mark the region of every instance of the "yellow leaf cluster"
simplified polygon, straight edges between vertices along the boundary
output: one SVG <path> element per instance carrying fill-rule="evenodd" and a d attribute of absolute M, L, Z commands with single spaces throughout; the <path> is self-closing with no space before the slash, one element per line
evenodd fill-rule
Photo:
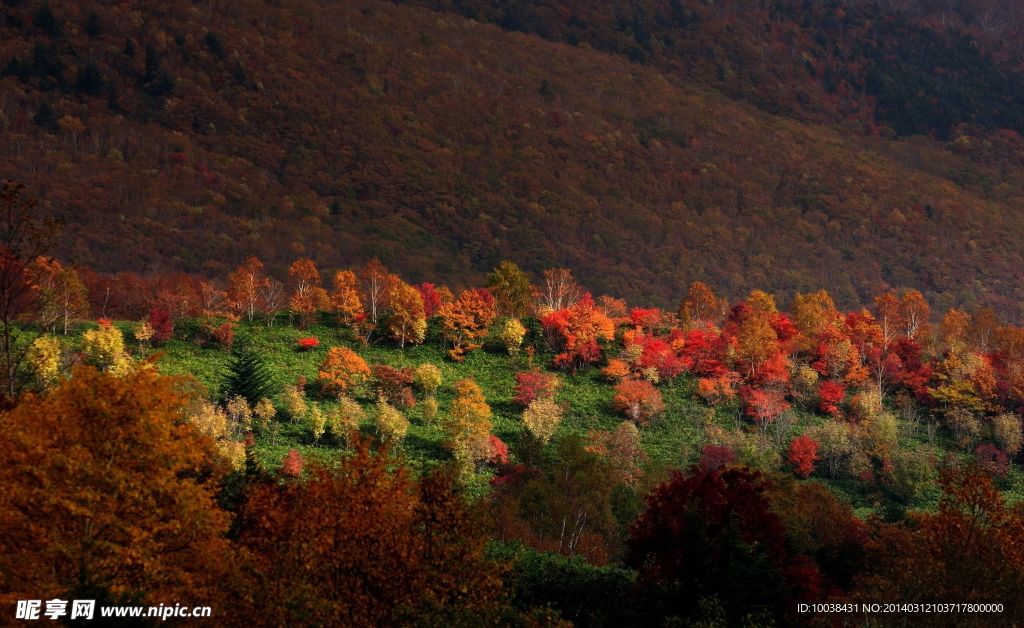
<path fill-rule="evenodd" d="M 533 400 L 524 412 L 522 419 L 525 426 L 535 438 L 546 444 L 554 434 L 562 419 L 562 408 L 549 396 L 542 396 Z"/>

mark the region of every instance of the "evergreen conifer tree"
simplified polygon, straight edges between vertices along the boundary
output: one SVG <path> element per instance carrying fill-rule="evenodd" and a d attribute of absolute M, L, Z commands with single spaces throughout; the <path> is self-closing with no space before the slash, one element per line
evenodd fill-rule
<path fill-rule="evenodd" d="M 270 372 L 262 356 L 252 348 L 250 344 L 246 339 L 235 343 L 232 353 L 233 359 L 225 375 L 224 393 L 226 397 L 237 395 L 246 399 L 251 406 L 255 406 L 262 398 L 273 396 L 273 386 Z"/>

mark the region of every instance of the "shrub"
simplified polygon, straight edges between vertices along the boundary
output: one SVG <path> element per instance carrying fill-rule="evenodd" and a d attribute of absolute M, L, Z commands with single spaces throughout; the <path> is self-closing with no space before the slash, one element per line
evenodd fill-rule
<path fill-rule="evenodd" d="M 304 338 L 297 339 L 297 349 L 300 351 L 308 351 L 320 345 L 320 343 L 318 339 L 314 337 L 308 337 Z"/>

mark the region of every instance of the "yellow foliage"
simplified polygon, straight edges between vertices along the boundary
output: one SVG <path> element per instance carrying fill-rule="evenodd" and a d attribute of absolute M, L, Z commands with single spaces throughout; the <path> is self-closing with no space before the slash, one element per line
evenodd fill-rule
<path fill-rule="evenodd" d="M 1005 452 L 1011 455 L 1015 454 L 1021 449 L 1022 443 L 1022 429 L 1021 420 L 1018 415 L 1010 413 L 1005 413 L 992 418 L 994 437 L 999 447 Z"/>
<path fill-rule="evenodd" d="M 546 444 L 554 434 L 562 419 L 562 409 L 550 396 L 542 396 L 532 401 L 524 412 L 522 419 L 525 426 L 537 439 Z"/>
<path fill-rule="evenodd" d="M 300 390 L 295 386 L 290 385 L 283 388 L 282 396 L 286 410 L 290 416 L 292 422 L 298 422 L 304 419 L 308 410 L 304 391 Z"/>
<path fill-rule="evenodd" d="M 409 428 L 410 424 L 408 420 L 402 413 L 382 399 L 377 402 L 376 420 L 378 431 L 383 441 L 390 443 L 397 443 L 403 440 Z"/>
<path fill-rule="evenodd" d="M 510 355 L 514 355 L 518 353 L 527 330 L 517 318 L 510 318 L 504 325 L 501 332 L 500 337 L 506 349 Z"/>
<path fill-rule="evenodd" d="M 327 418 L 324 414 L 319 404 L 313 402 L 309 407 L 306 418 L 309 427 L 315 442 L 324 434 L 327 422 Z"/>
<path fill-rule="evenodd" d="M 225 409 L 230 420 L 247 428 L 251 427 L 253 415 L 248 403 L 245 398 L 236 395 L 230 398 L 227 403 Z"/>
<path fill-rule="evenodd" d="M 271 420 L 276 416 L 277 412 L 272 402 L 268 398 L 263 398 L 258 402 L 253 410 L 254 415 L 257 417 L 260 429 L 265 430 L 269 429 Z"/>
<path fill-rule="evenodd" d="M 339 403 L 327 414 L 327 421 L 332 433 L 337 437 L 347 436 L 358 430 L 359 426 L 366 416 L 364 411 L 360 405 L 355 401 L 348 397 L 341 397 Z"/>
<path fill-rule="evenodd" d="M 37 379 L 43 387 L 49 387 L 58 381 L 60 376 L 60 368 L 61 348 L 59 339 L 53 336 L 40 336 L 33 341 L 26 354 L 26 358 L 30 367 L 34 372 Z"/>
<path fill-rule="evenodd" d="M 122 367 L 128 358 L 124 351 L 125 347 L 122 332 L 116 327 L 107 322 L 101 322 L 98 329 L 84 331 L 82 338 L 82 349 L 90 361 L 103 368 L 110 370 L 114 367 Z"/>
<path fill-rule="evenodd" d="M 428 395 L 432 395 L 437 391 L 443 380 L 443 376 L 440 368 L 430 363 L 424 363 L 415 369 L 414 383 L 419 389 Z"/>
<path fill-rule="evenodd" d="M 421 416 L 426 424 L 431 424 L 437 416 L 439 408 L 438 407 L 438 403 L 435 397 L 429 396 L 421 403 Z"/>

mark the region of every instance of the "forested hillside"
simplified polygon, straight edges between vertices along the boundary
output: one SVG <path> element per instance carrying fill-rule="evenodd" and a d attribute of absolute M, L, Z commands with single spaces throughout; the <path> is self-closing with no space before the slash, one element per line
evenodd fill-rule
<path fill-rule="evenodd" d="M 558 43 L 458 16 L 384 2 L 336 3 L 302 0 L 275 3 L 109 2 L 47 3 L 7 0 L 0 38 L 0 176 L 23 180 L 48 210 L 69 221 L 59 257 L 100 271 L 187 272 L 221 278 L 248 254 L 258 254 L 281 280 L 291 259 L 306 255 L 327 271 L 378 257 L 412 280 L 462 285 L 475 282 L 501 259 L 514 259 L 535 279 L 546 268 L 569 266 L 594 294 L 616 294 L 635 304 L 668 305 L 694 280 L 704 281 L 736 299 L 756 287 L 774 293 L 784 305 L 796 293 L 828 288 L 842 308 L 857 306 L 888 287 L 918 289 L 938 308 L 991 306 L 1012 321 L 1021 314 L 1022 141 L 1015 131 L 995 130 L 1001 119 L 936 105 L 948 113 L 925 119 L 927 137 L 893 138 L 908 129 L 868 114 L 845 121 L 846 110 L 819 93 L 827 63 L 817 65 L 812 27 L 830 37 L 860 38 L 904 20 L 837 6 L 784 4 L 751 22 L 793 33 L 794 47 L 781 49 L 725 13 L 712 27 L 706 9 L 677 3 L 696 41 L 679 36 L 671 49 L 697 46 L 718 59 L 690 66 L 682 49 L 662 63 L 611 46 Z M 974 103 L 981 93 L 1011 98 L 999 115 L 1013 115 L 1017 77 L 991 53 L 915 25 L 907 34 L 885 30 L 877 54 L 898 42 L 937 36 L 935 64 L 975 64 L 961 95 Z M 732 89 L 718 74 L 748 86 L 744 46 L 761 40 L 786 63 L 764 66 L 793 107 L 766 104 Z M 908 56 L 893 67 L 941 75 L 930 59 Z M 845 80 L 852 94 L 870 74 L 870 62 Z M 906 87 L 914 82 L 893 74 L 885 84 Z M 717 37 L 720 47 L 706 47 L 702 37 Z M 972 82 L 982 75 L 991 92 Z M 888 106 L 879 93 L 875 113 Z"/>

